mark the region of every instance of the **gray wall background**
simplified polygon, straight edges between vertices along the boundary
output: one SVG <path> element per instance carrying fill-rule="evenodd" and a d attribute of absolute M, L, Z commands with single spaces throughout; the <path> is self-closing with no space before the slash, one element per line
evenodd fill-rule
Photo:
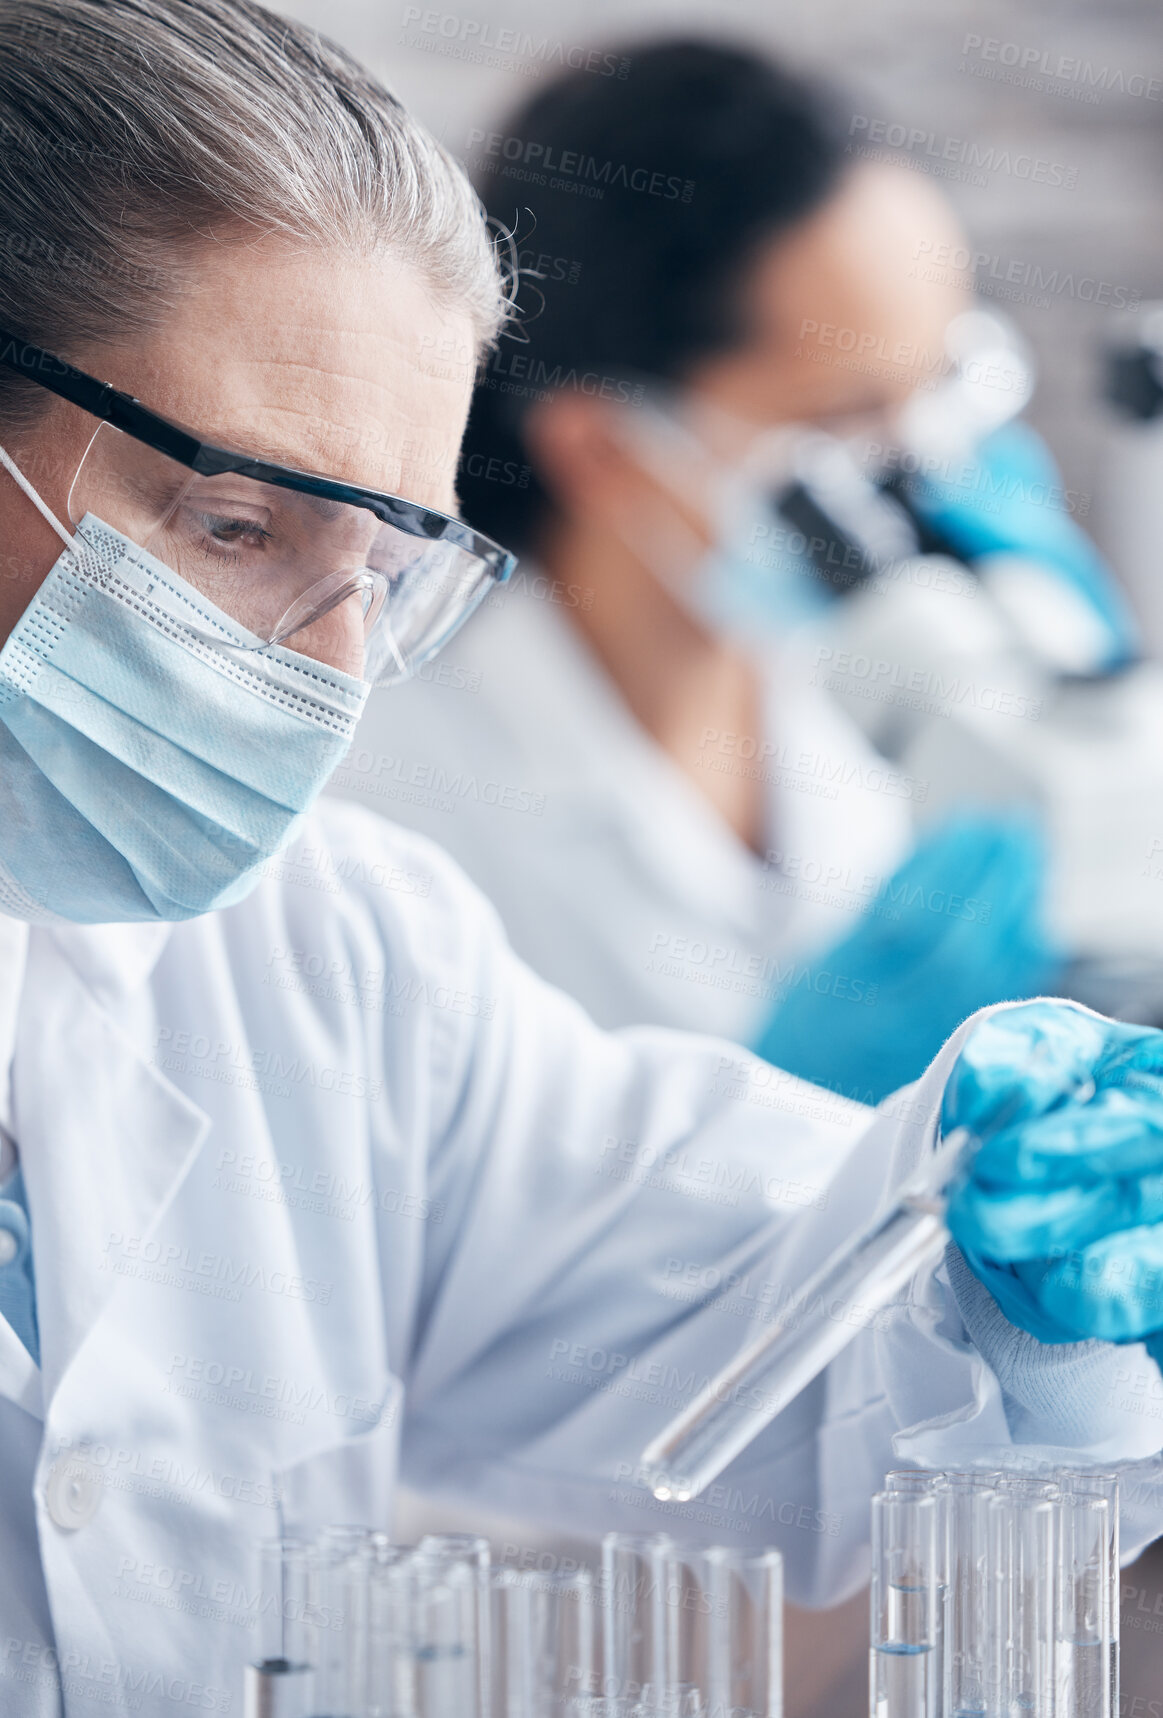
<path fill-rule="evenodd" d="M 556 54 L 694 27 L 751 42 L 842 79 L 853 94 L 852 112 L 932 134 L 932 143 L 913 146 L 912 161 L 933 168 L 935 150 L 964 143 L 985 165 L 942 180 L 979 248 L 995 259 L 988 269 L 1056 281 L 1049 291 L 1017 283 L 1006 306 L 1036 349 L 1041 377 L 1032 415 L 1062 461 L 1068 485 L 1089 495 L 1101 486 L 1101 461 L 1110 418 L 1099 401 L 1096 347 L 1117 312 L 1093 299 L 1163 299 L 1163 13 L 1158 0 L 847 0 L 462 0 L 407 4 L 402 0 L 299 0 L 283 9 L 332 35 L 369 63 L 460 157 L 473 127 L 491 125 L 554 72 Z M 514 54 L 488 46 L 506 30 L 524 39 Z M 1029 159 L 1047 162 L 1047 182 L 1035 183 Z M 1087 521 L 1101 534 L 1101 504 Z"/>

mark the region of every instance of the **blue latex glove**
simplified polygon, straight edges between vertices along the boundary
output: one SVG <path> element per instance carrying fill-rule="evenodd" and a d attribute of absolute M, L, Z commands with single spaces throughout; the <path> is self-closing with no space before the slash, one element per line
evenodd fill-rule
<path fill-rule="evenodd" d="M 1069 1343 L 1091 1338 L 1120 1342 L 1144 1340 L 1155 1359 L 1163 1363 L 1163 1031 L 1104 1020 L 1061 1004 L 1038 1002 L 1007 1011 L 980 1024 L 968 1039 L 945 1090 L 942 1131 L 962 1125 L 983 1142 L 951 1193 L 948 1221 L 971 1271 L 989 1288 L 1009 1320 L 1046 1343 Z"/>
<path fill-rule="evenodd" d="M 962 813 L 924 840 L 848 936 L 823 958 L 801 966 L 775 1007 L 756 1046 L 759 1054 L 791 1073 L 870 1103 L 919 1077 L 951 1032 L 971 1013 L 991 1002 L 1022 998 L 1049 989 L 1064 960 L 1039 927 L 1045 855 L 1041 838 L 1030 822 Z"/>
<path fill-rule="evenodd" d="M 1056 574 L 1086 601 L 1101 622 L 1107 639 L 1106 659 L 1095 663 L 1096 669 L 1112 669 L 1132 660 L 1138 655 L 1137 629 L 1132 614 L 1113 576 L 1091 541 L 1062 507 L 1053 504 L 1053 497 L 1062 491 L 1062 477 L 1041 438 L 1027 425 L 1017 420 L 994 432 L 980 444 L 976 461 L 959 468 L 950 478 L 924 477 L 909 492 L 918 511 L 968 563 L 997 552 L 1024 554 Z"/>

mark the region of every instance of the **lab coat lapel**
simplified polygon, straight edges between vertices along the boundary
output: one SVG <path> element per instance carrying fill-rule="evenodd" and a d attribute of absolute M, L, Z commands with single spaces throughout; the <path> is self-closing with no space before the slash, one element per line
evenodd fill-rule
<path fill-rule="evenodd" d="M 31 1215 L 44 1392 L 46 1404 L 119 1282 L 113 1264 L 128 1238 L 145 1236 L 181 1181 L 209 1127 L 207 1116 L 156 1069 L 120 1026 L 134 990 L 143 985 L 164 941 L 166 926 L 112 926 L 33 932 L 14 1066 L 14 1105 L 17 1135 Z"/>

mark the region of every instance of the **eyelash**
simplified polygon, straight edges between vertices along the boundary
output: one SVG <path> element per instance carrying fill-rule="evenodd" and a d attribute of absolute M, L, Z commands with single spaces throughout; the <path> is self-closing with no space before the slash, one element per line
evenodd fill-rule
<path fill-rule="evenodd" d="M 256 536 L 264 543 L 272 540 L 272 534 L 254 522 L 243 520 L 231 520 L 228 515 L 217 515 L 192 512 L 193 519 L 198 522 L 199 535 L 197 545 L 200 551 L 223 565 L 236 566 L 240 564 L 242 557 L 237 548 L 227 545 L 216 539 L 200 524 L 206 518 L 242 525 L 248 527 L 247 534 Z"/>

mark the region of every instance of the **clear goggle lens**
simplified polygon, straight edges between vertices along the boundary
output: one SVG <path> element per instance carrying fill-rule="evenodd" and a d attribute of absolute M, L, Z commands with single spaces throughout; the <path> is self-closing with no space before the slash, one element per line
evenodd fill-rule
<path fill-rule="evenodd" d="M 404 678 L 442 646 L 498 580 L 496 566 L 455 542 L 412 535 L 361 506 L 256 480 L 239 474 L 200 475 L 106 424 L 95 433 L 70 490 L 68 512 L 75 529 L 88 513 L 108 524 L 162 562 L 256 638 L 256 646 L 280 644 L 368 681 L 389 682 Z"/>

